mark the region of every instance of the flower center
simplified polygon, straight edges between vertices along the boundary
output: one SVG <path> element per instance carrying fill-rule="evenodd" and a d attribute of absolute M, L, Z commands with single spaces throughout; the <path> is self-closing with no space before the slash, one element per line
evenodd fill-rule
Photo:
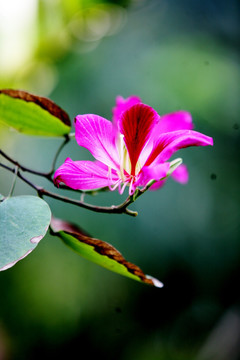
<path fill-rule="evenodd" d="M 119 154 L 120 166 L 119 176 L 124 183 L 125 181 L 129 182 L 139 173 L 141 169 L 141 165 L 139 159 L 137 162 L 134 173 L 132 173 L 132 166 L 127 148 L 126 147 L 123 134 L 119 134 L 117 146 Z"/>
<path fill-rule="evenodd" d="M 117 171 L 119 178 L 113 185 L 109 185 L 110 190 L 114 190 L 118 187 L 120 195 L 121 194 L 122 194 L 127 186 L 129 186 L 129 194 L 131 195 L 134 191 L 134 185 L 133 185 L 137 179 L 137 176 L 141 169 L 141 165 L 139 159 L 135 167 L 135 169 L 134 173 L 131 173 L 132 166 L 127 148 L 126 147 L 123 134 L 119 134 L 116 145 L 118 150 L 119 156 L 119 164 L 120 166 L 118 171 Z M 109 167 L 108 172 L 108 177 L 110 181 L 111 184 L 112 182 L 112 171 L 111 167 Z"/>

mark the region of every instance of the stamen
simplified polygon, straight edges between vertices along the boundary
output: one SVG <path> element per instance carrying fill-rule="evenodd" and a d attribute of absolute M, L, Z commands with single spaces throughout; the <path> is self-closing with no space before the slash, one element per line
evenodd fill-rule
<path fill-rule="evenodd" d="M 120 176 L 123 181 L 124 181 L 124 145 L 125 147 L 124 142 L 124 135 L 122 134 L 119 135 L 120 141 L 120 155 L 119 153 L 120 159 Z"/>
<path fill-rule="evenodd" d="M 123 184 L 122 189 L 120 185 L 119 190 L 120 195 L 122 195 L 128 183 L 127 181 L 124 183 Z"/>
<path fill-rule="evenodd" d="M 121 179 L 120 179 L 118 180 L 117 180 L 115 184 L 112 186 L 114 187 L 110 186 L 109 185 L 109 189 L 112 191 L 116 190 L 116 189 L 119 185 L 120 183 L 121 185 Z"/>
<path fill-rule="evenodd" d="M 108 186 L 111 191 L 112 176 L 112 170 L 110 166 L 108 168 Z"/>

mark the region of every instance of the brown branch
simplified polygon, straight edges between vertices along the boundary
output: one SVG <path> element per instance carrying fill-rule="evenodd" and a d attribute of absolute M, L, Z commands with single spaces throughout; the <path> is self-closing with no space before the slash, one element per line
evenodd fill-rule
<path fill-rule="evenodd" d="M 69 142 L 70 138 L 70 137 L 66 135 L 64 140 L 59 147 L 54 157 L 52 164 L 51 170 L 48 172 L 41 172 L 31 169 L 20 164 L 4 152 L 1 149 L 0 151 L 0 155 L 1 155 L 7 160 L 16 166 L 23 171 L 26 172 L 32 173 L 32 174 L 47 178 L 50 182 L 53 182 L 52 178 L 52 174 L 54 173 L 56 162 L 59 155 L 64 146 Z"/>
<path fill-rule="evenodd" d="M 16 175 L 23 181 L 26 183 L 36 191 L 40 197 L 47 196 L 55 199 L 61 201 L 68 203 L 96 212 L 116 214 L 125 214 L 136 217 L 138 213 L 127 208 L 131 203 L 135 201 L 135 198 L 129 196 L 123 203 L 117 206 L 113 205 L 110 207 L 95 206 L 91 204 L 85 203 L 81 201 L 69 198 L 49 191 L 39 186 L 34 184 L 20 173 L 20 168 L 18 168 Z M 0 166 L 13 173 L 16 172 L 15 168 L 11 168 L 4 164 L 0 163 Z M 143 190 L 139 190 L 139 197 Z"/>
<path fill-rule="evenodd" d="M 26 167 L 20 164 L 16 161 L 14 160 L 9 156 L 1 150 L 0 151 L 0 155 L 2 155 L 5 159 L 13 164 L 23 171 L 26 172 L 27 172 L 44 177 L 48 177 L 48 173 L 36 171 Z"/>

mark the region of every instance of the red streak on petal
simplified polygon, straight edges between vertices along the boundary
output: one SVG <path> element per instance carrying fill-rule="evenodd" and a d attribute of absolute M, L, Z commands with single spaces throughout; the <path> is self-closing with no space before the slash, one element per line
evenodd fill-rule
<path fill-rule="evenodd" d="M 172 154 L 181 149 L 192 146 L 202 146 L 213 145 L 213 141 L 212 138 L 198 132 L 190 130 L 177 130 L 179 131 L 174 131 L 166 133 L 161 134 L 158 139 L 154 144 L 153 149 L 148 158 L 144 166 L 148 166 L 151 164 L 157 159 L 158 162 L 163 162 L 168 160 L 172 155 Z"/>
<path fill-rule="evenodd" d="M 134 105 L 123 113 L 120 120 L 120 132 L 124 135 L 124 139 L 129 155 L 131 163 L 131 175 L 135 175 L 135 170 L 138 159 L 141 152 L 144 146 L 149 138 L 153 128 L 157 122 L 159 118 L 159 116 L 156 111 L 149 106 L 141 103 Z"/>
<path fill-rule="evenodd" d="M 149 166 L 156 158 L 164 149 L 165 147 L 169 145 L 168 139 L 167 138 L 163 138 L 155 144 L 155 146 L 149 156 L 144 166 Z"/>

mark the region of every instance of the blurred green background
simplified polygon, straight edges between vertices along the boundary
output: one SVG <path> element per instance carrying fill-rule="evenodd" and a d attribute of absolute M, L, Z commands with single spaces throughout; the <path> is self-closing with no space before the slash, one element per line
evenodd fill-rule
<path fill-rule="evenodd" d="M 121 360 L 240 360 L 240 222 L 239 160 L 240 136 L 240 67 L 240 4 L 238 0 L 204 0 L 200 1 L 156 0 L 115 1 L 79 0 L 24 0 L 0 0 L 0 87 L 15 87 L 49 97 L 66 110 L 72 119 L 78 114 L 95 113 L 110 119 L 116 96 L 137 95 L 161 114 L 185 108 L 192 113 L 196 129 L 214 138 L 214 147 L 185 149 L 178 153 L 189 168 L 189 184 L 182 186 L 169 179 L 164 187 L 156 192 L 148 192 L 131 207 L 140 212 L 137 218 L 120 215 L 98 214 L 46 198 L 55 216 L 75 222 L 95 237 L 113 244 L 130 261 L 138 265 L 147 273 L 159 278 L 166 285 L 161 289 L 151 288 L 103 269 L 81 258 L 63 245 L 59 239 L 47 235 L 32 254 L 12 268 L 0 273 L 0 359 L 51 359 L 93 357 Z M 0 130 L 1 148 L 22 164 L 44 171 L 48 170 L 60 140 L 24 136 L 2 126 Z M 58 166 L 69 156 L 74 160 L 92 159 L 89 153 L 73 141 L 65 147 L 58 160 Z M 105 205 L 122 202 L 123 198 L 116 193 L 104 193 L 92 198 L 88 195 L 85 201 Z M 0 168 L 0 193 L 7 196 L 13 176 Z M 18 180 L 14 194 L 35 194 L 30 188 Z M 52 190 L 51 185 L 31 175 L 33 181 Z"/>

